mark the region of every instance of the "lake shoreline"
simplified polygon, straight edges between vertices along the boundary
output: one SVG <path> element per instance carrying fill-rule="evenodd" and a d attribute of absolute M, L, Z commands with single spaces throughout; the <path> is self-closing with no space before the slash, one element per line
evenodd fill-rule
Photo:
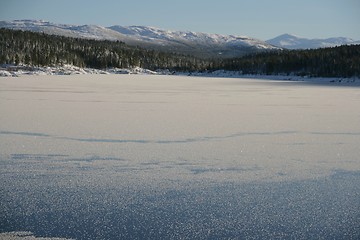
<path fill-rule="evenodd" d="M 285 75 L 269 75 L 247 74 L 237 71 L 218 70 L 197 72 L 186 72 L 165 70 L 161 69 L 154 71 L 138 67 L 123 69 L 118 68 L 102 69 L 82 68 L 71 65 L 56 66 L 40 67 L 36 67 L 24 65 L 0 65 L 0 77 L 17 77 L 35 75 L 35 76 L 44 75 L 71 75 L 94 74 L 129 74 L 152 75 L 167 75 L 188 76 L 226 78 L 237 78 L 260 79 L 269 80 L 305 82 L 319 84 L 347 85 L 350 86 L 360 86 L 360 79 L 357 77 L 346 78 L 340 77 L 321 77 L 299 76 L 291 74 Z"/>

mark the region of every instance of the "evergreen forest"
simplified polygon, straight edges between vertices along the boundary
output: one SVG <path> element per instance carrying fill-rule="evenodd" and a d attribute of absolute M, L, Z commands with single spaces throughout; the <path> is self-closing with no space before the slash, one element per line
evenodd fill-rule
<path fill-rule="evenodd" d="M 318 77 L 360 77 L 360 45 L 353 45 L 311 50 L 280 50 L 269 52 L 253 54 L 238 58 L 226 59 L 208 59 L 187 55 L 151 50 L 139 47 L 130 46 L 118 41 L 97 40 L 74 38 L 24 31 L 5 29 L 0 29 L 0 64 L 24 64 L 32 66 L 53 66 L 65 64 L 70 64 L 75 66 L 102 69 L 139 67 L 152 70 L 165 69 L 173 71 L 210 71 L 222 69 L 241 72 L 245 74 L 288 75 L 296 75 Z"/>

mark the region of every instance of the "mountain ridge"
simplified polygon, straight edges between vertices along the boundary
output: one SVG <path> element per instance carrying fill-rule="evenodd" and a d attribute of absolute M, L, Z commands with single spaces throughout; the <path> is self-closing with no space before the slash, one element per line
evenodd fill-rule
<path fill-rule="evenodd" d="M 121 41 L 132 46 L 139 46 L 149 49 L 190 55 L 207 58 L 229 58 L 240 57 L 248 54 L 283 49 L 312 49 L 353 44 L 360 44 L 360 41 L 356 41 L 350 38 L 340 37 L 336 37 L 324 39 L 309 39 L 290 34 L 283 34 L 272 39 L 265 41 L 245 36 L 229 35 L 187 31 L 179 31 L 165 30 L 160 28 L 147 26 L 128 26 L 114 25 L 109 27 L 105 27 L 97 25 L 86 25 L 60 24 L 42 20 L 29 20 L 0 21 L 0 28 L 8 28 L 18 30 L 24 30 L 36 32 L 43 32 L 47 34 L 64 36 L 68 37 L 83 38 L 99 40 Z"/>
<path fill-rule="evenodd" d="M 360 41 L 356 41 L 350 38 L 342 37 L 336 37 L 321 39 L 316 38 L 312 39 L 302 37 L 291 34 L 286 33 L 278 36 L 272 39 L 267 40 L 266 42 L 270 44 L 281 48 L 290 49 L 313 49 L 331 47 L 339 46 L 344 45 L 349 45 L 360 44 Z"/>
<path fill-rule="evenodd" d="M 13 21 L 0 21 L 0 28 L 8 28 L 18 30 L 25 30 L 37 32 L 43 32 L 47 34 L 60 35 L 70 37 L 85 38 L 102 40 L 121 41 L 134 46 L 139 46 L 156 50 L 160 50 L 198 56 L 200 57 L 221 58 L 239 57 L 251 53 L 275 50 L 280 49 L 261 40 L 256 39 L 244 36 L 214 34 L 186 31 L 176 31 L 164 30 L 159 28 L 143 26 L 124 26 L 116 25 L 108 27 L 104 27 L 96 25 L 81 25 L 59 24 L 41 20 L 15 20 Z"/>

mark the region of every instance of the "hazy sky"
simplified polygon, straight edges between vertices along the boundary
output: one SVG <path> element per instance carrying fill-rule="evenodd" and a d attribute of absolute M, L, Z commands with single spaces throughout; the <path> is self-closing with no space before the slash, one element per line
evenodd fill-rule
<path fill-rule="evenodd" d="M 201 32 L 227 34 L 244 35 L 266 40 L 284 33 L 288 33 L 309 38 L 321 38 L 342 36 L 360 40 L 360 0 L 220 0 L 123 0 L 53 0 L 0 0 L 0 20 L 31 19 L 39 19 L 57 23 L 62 23 L 79 25 L 92 24 L 104 26 L 119 25 L 139 25 L 152 26 L 172 30 L 188 30 Z"/>

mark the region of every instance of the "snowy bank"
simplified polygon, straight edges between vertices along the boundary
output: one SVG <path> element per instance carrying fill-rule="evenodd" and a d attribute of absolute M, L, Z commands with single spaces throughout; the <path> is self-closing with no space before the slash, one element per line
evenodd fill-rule
<path fill-rule="evenodd" d="M 128 68 L 112 68 L 103 70 L 91 68 L 83 68 L 71 65 L 39 67 L 24 65 L 4 65 L 0 65 L 0 77 L 18 77 L 24 75 L 68 75 L 91 74 L 130 74 L 153 75 L 169 75 L 190 76 L 207 77 L 230 78 L 266 79 L 269 80 L 292 81 L 300 81 L 316 83 L 335 83 L 348 85 L 360 85 L 360 80 L 358 77 L 348 78 L 336 78 L 314 77 L 290 75 L 266 75 L 244 74 L 240 71 L 233 71 L 221 70 L 209 71 L 187 72 L 178 72 L 167 69 L 159 69 L 155 71 L 138 67 Z"/>
<path fill-rule="evenodd" d="M 118 68 L 114 68 L 103 70 L 91 68 L 83 68 L 71 65 L 54 66 L 40 67 L 21 65 L 16 66 L 14 65 L 0 65 L 0 76 L 7 77 L 16 77 L 24 75 L 67 75 L 90 74 L 160 74 L 150 70 L 137 67 L 125 69 Z"/>

